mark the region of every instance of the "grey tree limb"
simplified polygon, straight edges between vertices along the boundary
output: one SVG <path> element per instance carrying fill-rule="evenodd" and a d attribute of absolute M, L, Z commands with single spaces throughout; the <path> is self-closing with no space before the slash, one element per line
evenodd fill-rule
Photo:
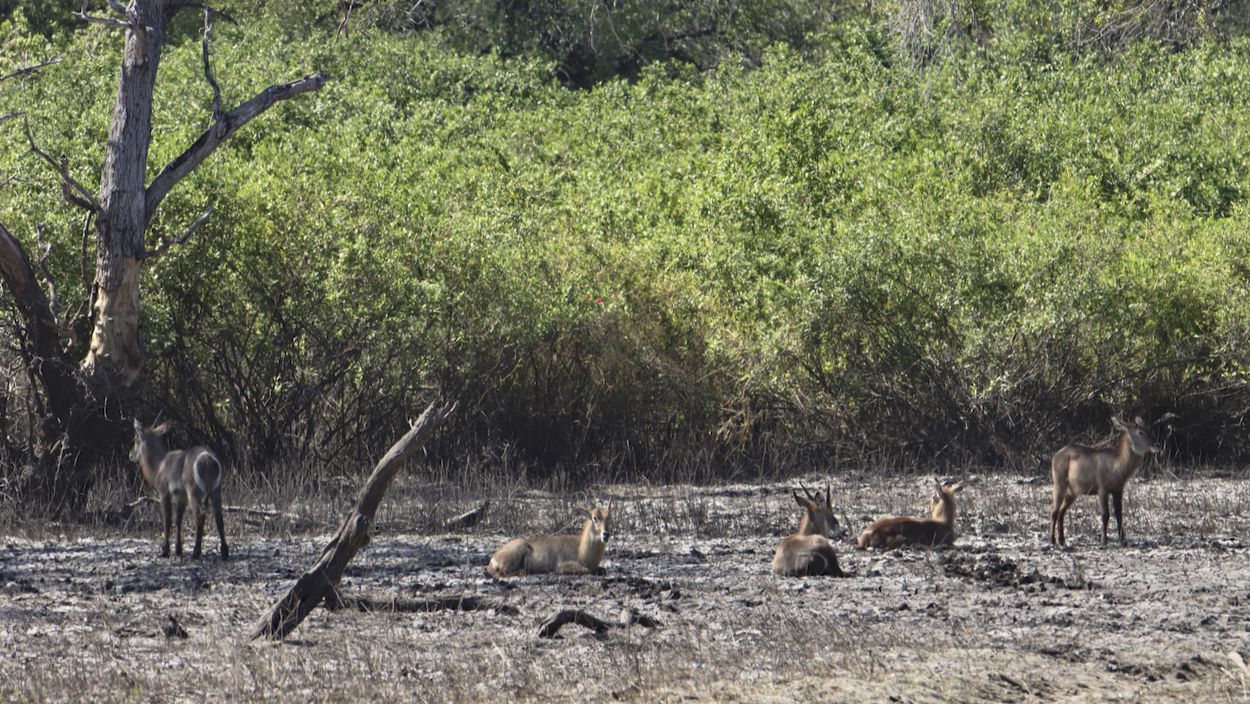
<path fill-rule="evenodd" d="M 362 489 L 355 510 L 345 520 L 336 535 L 325 548 L 319 560 L 299 578 L 289 591 L 258 623 L 251 634 L 251 639 L 282 640 L 294 630 L 331 592 L 339 583 L 348 563 L 369 541 L 369 531 L 379 506 L 391 482 L 408 459 L 420 449 L 456 410 L 458 404 L 454 403 L 440 407 L 432 402 L 409 431 L 382 458 Z"/>
<path fill-rule="evenodd" d="M 317 73 L 292 82 L 269 87 L 253 98 L 227 114 L 221 116 L 185 151 L 169 163 L 153 180 L 145 192 L 145 211 L 150 222 L 158 206 L 178 182 L 189 174 L 237 130 L 278 102 L 290 99 L 306 93 L 319 90 L 332 78 L 328 73 Z"/>

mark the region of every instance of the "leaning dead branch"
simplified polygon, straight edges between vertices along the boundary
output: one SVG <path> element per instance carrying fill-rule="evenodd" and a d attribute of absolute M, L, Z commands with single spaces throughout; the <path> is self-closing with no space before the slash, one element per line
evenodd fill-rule
<path fill-rule="evenodd" d="M 562 626 L 572 623 L 602 633 L 614 628 L 627 628 L 633 625 L 639 625 L 649 628 L 661 628 L 663 623 L 634 611 L 629 611 L 626 619 L 619 623 L 603 621 L 581 610 L 562 610 L 542 625 L 538 634 L 539 638 L 554 638 Z"/>
<path fill-rule="evenodd" d="M 251 639 L 265 638 L 280 641 L 290 634 L 313 609 L 327 597 L 340 581 L 348 563 L 370 540 L 369 532 L 378 508 L 391 482 L 408 458 L 420 450 L 457 409 L 456 403 L 440 407 L 432 402 L 406 435 L 395 443 L 381 460 L 361 491 L 355 510 L 348 516 L 335 536 L 326 547 L 317 563 L 302 575 L 283 598 L 261 619 L 251 634 Z"/>

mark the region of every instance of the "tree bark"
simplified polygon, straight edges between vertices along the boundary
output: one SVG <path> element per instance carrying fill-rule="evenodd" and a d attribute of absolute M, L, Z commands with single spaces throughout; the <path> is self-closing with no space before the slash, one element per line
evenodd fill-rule
<path fill-rule="evenodd" d="M 0 223 L 0 277 L 11 292 L 22 323 L 19 331 L 22 358 L 42 385 L 46 404 L 34 461 L 21 483 L 23 493 L 54 509 L 79 507 L 83 502 L 91 483 L 91 469 L 96 459 L 96 447 L 82 448 L 72 442 L 72 436 L 87 436 L 100 431 L 101 418 L 86 406 L 75 377 L 75 365 L 61 345 L 61 338 L 69 332 L 60 327 L 48 297 L 39 283 L 30 260 L 20 243 Z"/>
<path fill-rule="evenodd" d="M 100 212 L 96 220 L 97 263 L 95 285 L 97 289 L 96 318 L 88 354 L 81 368 L 88 383 L 106 396 L 116 387 L 130 387 L 138 378 L 144 358 L 139 337 L 139 278 L 148 214 L 145 207 L 146 174 L 151 135 L 153 95 L 167 23 L 176 11 L 167 0 L 134 0 L 130 7 L 123 60 L 100 186 Z"/>
<path fill-rule="evenodd" d="M 457 407 L 455 403 L 440 408 L 432 403 L 403 438 L 396 442 L 381 460 L 361 491 L 355 510 L 344 522 L 336 535 L 325 548 L 319 560 L 301 576 L 288 592 L 257 624 L 250 636 L 253 640 L 264 637 L 273 640 L 281 640 L 291 633 L 338 584 L 348 563 L 370 540 L 368 533 L 377 510 L 391 482 L 409 457 L 423 447 L 436 430 L 444 424 Z"/>

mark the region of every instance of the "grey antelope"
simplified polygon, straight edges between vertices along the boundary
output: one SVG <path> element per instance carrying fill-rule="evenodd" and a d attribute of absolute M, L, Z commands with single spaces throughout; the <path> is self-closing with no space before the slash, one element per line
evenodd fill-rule
<path fill-rule="evenodd" d="M 572 575 L 589 574 L 597 569 L 604 556 L 610 535 L 611 500 L 605 508 L 587 509 L 579 505 L 574 506 L 575 512 L 586 518 L 580 535 L 560 535 L 513 539 L 500 548 L 491 558 L 486 569 L 488 575 L 497 578 L 503 578 L 528 574 L 549 573 Z"/>
<path fill-rule="evenodd" d="M 192 558 L 200 558 L 204 525 L 207 511 L 206 501 L 211 504 L 220 540 L 221 560 L 228 560 L 229 554 L 225 536 L 221 500 L 221 489 L 225 469 L 218 457 L 207 447 L 197 446 L 187 450 L 166 451 L 162 438 L 169 431 L 169 422 L 151 428 L 145 427 L 136 419 L 134 423 L 135 443 L 129 458 L 138 463 L 147 481 L 155 487 L 163 511 L 164 529 L 163 557 L 168 557 L 172 521 L 177 530 L 176 555 L 182 556 L 182 522 L 188 503 L 193 510 L 196 524 L 196 536 Z"/>
<path fill-rule="evenodd" d="M 823 506 L 818 496 L 814 496 L 803 486 L 806 498 L 792 492 L 794 499 L 804 510 L 799 526 L 798 532 L 782 540 L 778 546 L 772 564 L 774 574 L 786 576 L 805 576 L 828 575 L 839 577 L 848 577 L 839 566 L 836 553 L 830 541 L 842 537 L 846 531 L 840 526 L 832 511 L 830 490 L 828 486 Z"/>
<path fill-rule="evenodd" d="M 1147 452 L 1158 453 L 1163 448 L 1152 439 L 1140 416 L 1128 425 L 1114 416 L 1111 423 L 1124 433 L 1115 448 L 1096 448 L 1076 443 L 1066 445 L 1055 454 L 1051 463 L 1053 486 L 1053 494 L 1049 538 L 1051 544 L 1065 545 L 1065 516 L 1079 495 L 1098 495 L 1102 521 L 1101 544 L 1106 546 L 1109 517 L 1109 499 L 1114 508 L 1119 538 L 1122 544 L 1127 544 L 1122 518 L 1122 499 L 1127 482 L 1140 467 Z"/>
<path fill-rule="evenodd" d="M 963 489 L 963 482 L 952 486 L 943 486 L 941 482 L 935 479 L 933 492 L 929 505 L 931 518 L 902 517 L 882 518 L 869 525 L 858 538 L 859 547 L 889 550 L 910 544 L 931 546 L 940 545 L 952 545 L 956 537 L 954 530 L 956 515 L 955 493 Z"/>

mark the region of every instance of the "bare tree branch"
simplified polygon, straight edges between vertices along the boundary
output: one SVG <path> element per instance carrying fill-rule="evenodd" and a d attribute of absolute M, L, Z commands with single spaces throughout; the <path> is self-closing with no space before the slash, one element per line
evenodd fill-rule
<path fill-rule="evenodd" d="M 139 258 L 145 260 L 153 259 L 160 256 L 167 250 L 170 245 L 182 245 L 203 225 L 212 213 L 214 208 L 210 205 L 206 212 L 192 224 L 186 233 L 181 237 L 174 237 L 160 246 L 155 250 L 143 252 Z"/>
<path fill-rule="evenodd" d="M 340 23 L 337 29 L 335 38 L 322 64 L 321 70 L 324 71 L 325 66 L 329 63 L 341 38 L 344 34 L 349 22 L 351 13 L 356 4 L 348 2 L 346 6 L 343 19 Z"/>
<path fill-rule="evenodd" d="M 54 316 L 57 314 L 57 289 L 53 278 L 47 268 L 47 261 L 53 248 L 52 243 L 45 243 L 42 238 L 42 233 L 45 223 L 39 222 L 35 226 L 36 242 L 37 246 L 41 253 L 37 261 L 37 264 L 49 289 L 48 304 Z"/>
<path fill-rule="evenodd" d="M 209 7 L 205 4 L 204 13 L 204 27 L 202 41 L 202 55 L 205 78 L 213 90 L 213 99 L 211 105 L 213 123 L 218 123 L 222 121 L 220 102 L 221 91 L 218 84 L 212 74 L 209 56 L 209 45 L 213 27 L 210 21 Z"/>
<path fill-rule="evenodd" d="M 330 80 L 331 76 L 325 73 L 318 73 L 292 82 L 268 87 L 258 95 L 213 123 L 192 146 L 168 164 L 152 182 L 147 189 L 145 207 L 149 223 L 154 216 L 159 205 L 177 183 L 197 167 L 223 142 L 242 126 L 278 102 L 319 90 Z"/>
<path fill-rule="evenodd" d="M 128 21 L 124 22 L 113 18 L 91 16 L 87 14 L 88 2 L 84 0 L 83 10 L 71 13 L 83 21 L 111 26 L 124 29 L 134 29 L 142 32 L 141 25 L 138 21 L 137 17 L 128 12 L 117 0 L 108 0 L 108 4 L 113 10 L 126 17 Z"/>
<path fill-rule="evenodd" d="M 2 81 L 19 76 L 32 74 L 47 66 L 59 63 L 63 60 L 59 58 L 52 58 L 44 61 L 38 64 L 22 67 L 8 74 L 0 76 L 0 81 Z"/>
<path fill-rule="evenodd" d="M 100 206 L 91 193 L 69 174 L 68 167 L 68 159 L 63 153 L 59 162 L 38 148 L 34 140 L 27 120 L 25 124 L 25 131 L 31 150 L 48 162 L 51 166 L 62 178 L 62 194 L 70 202 L 91 212 L 99 212 Z M 81 195 L 77 195 L 70 190 L 71 185 Z"/>

